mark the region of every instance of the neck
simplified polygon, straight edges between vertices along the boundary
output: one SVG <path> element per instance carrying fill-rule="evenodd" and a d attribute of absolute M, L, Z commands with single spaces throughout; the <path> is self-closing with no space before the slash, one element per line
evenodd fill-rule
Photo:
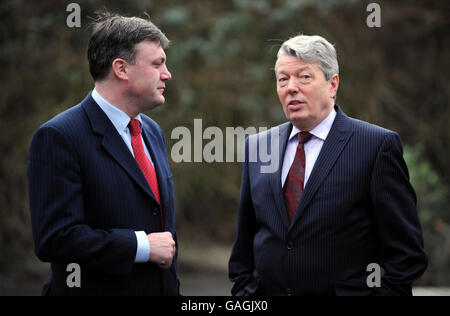
<path fill-rule="evenodd" d="M 137 109 L 129 99 L 125 97 L 125 94 L 123 90 L 119 85 L 112 83 L 108 81 L 101 82 L 95 82 L 95 88 L 100 95 L 107 101 L 114 106 L 118 108 L 127 114 L 131 118 L 133 118 L 140 114 L 139 110 Z"/>
<path fill-rule="evenodd" d="M 326 108 L 316 120 L 312 121 L 293 121 L 292 124 L 302 131 L 308 132 L 312 130 L 324 120 L 325 120 L 334 108 L 334 104 L 333 102 L 332 106 L 330 102 L 330 107 Z"/>

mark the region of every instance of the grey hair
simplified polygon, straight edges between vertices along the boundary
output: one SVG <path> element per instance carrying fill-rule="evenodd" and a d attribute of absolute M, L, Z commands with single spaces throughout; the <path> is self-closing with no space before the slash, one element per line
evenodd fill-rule
<path fill-rule="evenodd" d="M 336 51 L 333 45 L 328 42 L 327 40 L 320 36 L 314 35 L 315 36 L 299 35 L 284 42 L 277 53 L 277 61 L 275 65 L 275 70 L 276 72 L 278 60 L 282 56 L 295 56 L 304 62 L 311 63 L 317 62 L 319 67 L 322 71 L 327 81 L 335 74 L 339 74 L 339 67 L 337 59 Z"/>

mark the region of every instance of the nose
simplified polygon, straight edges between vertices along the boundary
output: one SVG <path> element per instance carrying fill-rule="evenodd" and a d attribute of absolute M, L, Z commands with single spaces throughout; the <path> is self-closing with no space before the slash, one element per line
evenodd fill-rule
<path fill-rule="evenodd" d="M 163 81 L 167 81 L 171 79 L 172 77 L 172 76 L 168 69 L 166 65 L 164 65 L 163 71 L 161 73 L 161 80 Z"/>
<path fill-rule="evenodd" d="M 289 94 L 296 94 L 298 91 L 298 87 L 296 83 L 296 80 L 295 80 L 291 78 L 288 83 L 287 88 L 287 90 Z"/>

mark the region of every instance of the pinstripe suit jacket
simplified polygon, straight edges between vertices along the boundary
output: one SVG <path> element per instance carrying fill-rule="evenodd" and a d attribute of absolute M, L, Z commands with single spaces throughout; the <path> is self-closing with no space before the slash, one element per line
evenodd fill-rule
<path fill-rule="evenodd" d="M 229 263 L 229 276 L 234 283 L 232 295 L 332 295 L 411 294 L 411 283 L 423 273 L 427 265 L 427 257 L 424 251 L 421 229 L 416 208 L 416 195 L 409 182 L 407 167 L 403 159 L 401 142 L 397 133 L 347 117 L 336 105 L 337 115 L 306 185 L 292 223 L 288 219 L 281 184 L 281 162 L 277 171 L 273 173 L 261 173 L 262 162 L 249 162 L 249 139 L 246 140 L 246 158 L 243 164 L 241 194 L 237 223 L 237 233 Z M 366 281 L 370 274 L 367 270 L 369 263 L 378 263 L 385 271 L 379 288 L 368 288 Z M 292 129 L 291 122 L 278 126 L 279 145 L 277 154 L 282 163 L 288 138 Z M 269 132 L 252 137 L 264 138 L 270 144 L 273 137 Z"/>
<path fill-rule="evenodd" d="M 89 94 L 81 103 L 56 116 L 39 128 L 32 140 L 29 157 L 28 168 L 30 209 L 36 254 L 42 261 L 51 262 L 51 275 L 43 294 L 56 295 L 179 295 L 179 284 L 176 273 L 176 256 L 170 269 L 161 269 L 154 263 L 134 264 L 137 242 L 134 231 L 144 231 L 148 234 L 162 231 L 160 209 L 137 163 L 109 119 Z M 143 137 L 154 162 L 158 180 L 165 226 L 164 231 L 170 231 L 176 241 L 173 186 L 163 134 L 159 126 L 147 116 L 142 115 Z M 81 288 L 69 288 L 65 282 L 69 274 L 66 270 L 68 263 L 78 263 L 81 268 Z"/>

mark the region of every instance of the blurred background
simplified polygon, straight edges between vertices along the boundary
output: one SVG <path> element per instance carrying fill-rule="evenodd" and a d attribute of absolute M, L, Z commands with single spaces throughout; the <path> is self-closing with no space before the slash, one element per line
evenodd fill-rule
<path fill-rule="evenodd" d="M 381 27 L 369 28 L 366 23 L 368 1 L 344 0 L 313 1 L 309 0 L 193 0 L 77 1 L 81 9 L 81 28 L 71 28 L 66 25 L 68 1 L 38 1 L 2 0 L 0 4 L 0 63 L 4 70 L 0 93 L 0 295 L 38 295 L 49 270 L 49 264 L 40 262 L 34 255 L 30 221 L 26 172 L 28 150 L 33 133 L 42 124 L 58 113 L 80 102 L 93 87 L 86 55 L 90 33 L 89 24 L 95 10 L 105 6 L 109 11 L 131 16 L 147 12 L 155 24 L 161 28 L 172 42 L 167 50 L 168 66 L 173 76 L 165 93 L 167 103 L 147 114 L 157 121 L 165 132 L 169 155 L 173 145 L 179 141 L 169 138 L 174 127 L 184 126 L 193 131 L 193 119 L 203 119 L 203 127 L 216 126 L 225 131 L 226 127 L 271 127 L 284 122 L 285 118 L 277 97 L 273 70 L 276 54 L 282 42 L 299 33 L 321 35 L 336 46 L 340 68 L 340 85 L 337 102 L 348 115 L 394 130 L 401 135 L 412 184 L 416 190 L 426 249 L 430 259 L 429 267 L 421 279 L 416 282 L 417 287 L 450 287 L 450 169 L 447 165 L 450 157 L 450 2 L 439 0 L 418 1 L 410 0 L 377 1 L 381 7 Z M 177 227 L 179 238 L 179 268 L 183 295 L 228 295 L 232 284 L 227 281 L 227 263 L 235 233 L 235 222 L 239 198 L 241 163 L 177 163 L 170 161 L 175 184 Z"/>

